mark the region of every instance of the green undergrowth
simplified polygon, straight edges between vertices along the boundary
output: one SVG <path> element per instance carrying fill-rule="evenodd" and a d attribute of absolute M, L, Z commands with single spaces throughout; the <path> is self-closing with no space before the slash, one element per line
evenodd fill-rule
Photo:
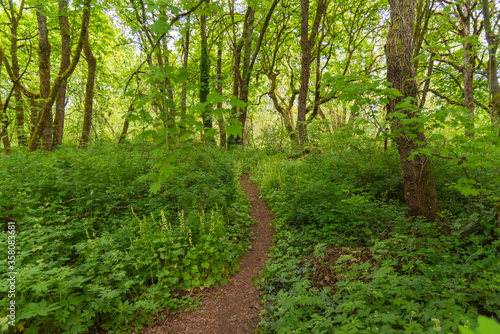
<path fill-rule="evenodd" d="M 148 159 L 148 150 L 130 146 L 97 145 L 81 150 L 64 147 L 50 153 L 36 152 L 31 154 L 17 153 L 0 158 L 0 219 L 1 267 L 7 267 L 7 218 L 16 220 L 16 320 L 16 330 L 28 333 L 82 333 L 106 329 L 111 333 L 137 331 L 149 322 L 150 316 L 165 308 L 176 309 L 195 305 L 196 301 L 181 291 L 228 283 L 225 276 L 238 270 L 238 261 L 246 249 L 249 235 L 249 203 L 238 183 L 235 160 L 225 152 L 214 149 L 204 149 L 176 155 L 177 166 L 173 174 L 162 183 L 162 189 L 154 196 L 149 191 L 148 174 L 153 171 Z M 1 283 L 0 320 L 5 324 L 6 308 L 11 302 L 6 293 L 10 287 L 4 270 Z"/>
<path fill-rule="evenodd" d="M 458 333 L 461 326 L 466 329 L 473 328 L 479 315 L 500 319 L 500 231 L 495 226 L 494 200 L 498 195 L 472 197 L 461 194 L 453 185 L 461 177 L 449 161 L 434 161 L 437 187 L 444 214 L 452 229 L 450 235 L 440 235 L 438 226 L 427 223 L 420 219 L 407 220 L 396 150 L 388 150 L 385 154 L 373 144 L 359 145 L 329 153 L 301 156 L 297 159 L 268 158 L 262 160 L 253 173 L 253 180 L 258 183 L 262 195 L 275 213 L 275 240 L 261 283 L 264 294 L 265 308 L 259 331 L 268 333 Z M 480 174 L 484 180 L 497 178 L 496 171 L 482 170 Z M 494 189 L 494 184 L 483 185 Z"/>

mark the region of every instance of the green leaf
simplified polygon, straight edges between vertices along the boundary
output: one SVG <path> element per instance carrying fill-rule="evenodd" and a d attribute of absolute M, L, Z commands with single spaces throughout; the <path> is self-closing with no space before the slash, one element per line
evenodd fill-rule
<path fill-rule="evenodd" d="M 246 103 L 242 101 L 241 101 L 234 96 L 231 96 L 230 98 L 230 102 L 231 106 L 235 107 L 244 108 L 246 105 Z"/>
<path fill-rule="evenodd" d="M 223 98 L 222 97 L 219 93 L 215 92 L 211 92 L 207 97 L 207 101 L 213 104 L 221 103 L 223 102 Z"/>
<path fill-rule="evenodd" d="M 165 33 L 169 31 L 170 27 L 167 23 L 165 19 L 166 18 L 159 18 L 154 24 L 150 26 L 151 31 L 155 33 L 156 34 L 161 34 Z"/>

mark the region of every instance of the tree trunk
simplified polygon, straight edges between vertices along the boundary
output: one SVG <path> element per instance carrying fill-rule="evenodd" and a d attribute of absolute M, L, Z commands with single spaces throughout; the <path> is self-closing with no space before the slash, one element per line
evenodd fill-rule
<path fill-rule="evenodd" d="M 388 34 L 386 47 L 387 67 L 387 78 L 393 88 L 398 89 L 403 96 L 392 99 L 387 106 L 388 117 L 395 112 L 405 113 L 408 120 L 417 116 L 419 112 L 416 105 L 417 85 L 415 80 L 416 72 L 412 59 L 413 51 L 413 43 L 412 38 L 414 26 L 416 0 L 390 0 L 390 11 L 391 23 Z M 418 149 L 426 146 L 424 133 L 415 128 L 401 123 L 394 116 L 391 126 L 399 152 L 402 171 L 405 199 L 408 209 L 407 216 L 423 216 L 428 221 L 434 221 L 438 218 L 438 214 L 441 210 L 437 196 L 429 157 L 418 153 L 409 161 L 410 156 Z M 413 106 L 412 110 L 396 109 L 396 105 L 407 98 L 411 98 Z"/>
<path fill-rule="evenodd" d="M 297 125 L 299 137 L 299 144 L 304 144 L 306 133 L 306 108 L 310 74 L 311 54 L 311 49 L 309 43 L 309 0 L 300 0 L 301 10 L 301 28 L 300 32 L 301 62 L 301 68 L 300 83 L 298 103 Z"/>
<path fill-rule="evenodd" d="M 0 98 L 0 139 L 1 137 L 3 143 L 4 149 L 6 155 L 10 154 L 11 145 L 10 142 L 9 135 L 8 137 L 7 122 L 6 115 L 4 115 L 4 106 L 2 102 L 1 95 Z M 0 77 L 1 79 L 2 60 L 0 57 Z"/>
<path fill-rule="evenodd" d="M 222 96 L 223 91 L 222 90 L 222 48 L 220 44 L 218 49 L 217 68 L 217 92 Z M 220 146 L 225 148 L 226 144 L 226 135 L 225 128 L 224 119 L 222 115 L 220 115 L 218 119 L 219 130 L 220 134 Z M 220 102 L 216 104 L 218 109 L 222 108 L 222 102 Z"/>
<path fill-rule="evenodd" d="M 498 76 L 498 68 L 496 59 L 496 55 L 500 36 L 495 34 L 491 25 L 491 18 L 489 4 L 489 0 L 482 0 L 482 4 L 485 32 L 489 47 L 488 52 L 489 52 L 488 73 L 490 100 L 490 116 L 493 124 L 498 124 L 500 121 L 500 86 Z"/>
<path fill-rule="evenodd" d="M 91 50 L 89 42 L 89 35 L 88 32 L 84 41 L 83 46 L 84 53 L 88 64 L 88 74 L 87 78 L 86 87 L 84 109 L 84 116 L 81 139 L 79 145 L 80 148 L 86 147 L 88 143 L 89 139 L 92 122 L 94 88 L 95 78 L 96 64 L 96 60 Z"/>
<path fill-rule="evenodd" d="M 68 0 L 59 0 L 59 23 L 61 34 L 61 64 L 59 72 L 59 75 L 62 75 L 70 65 L 71 47 L 71 40 L 69 23 L 67 14 L 68 4 Z M 56 101 L 53 136 L 53 145 L 58 145 L 62 144 L 64 128 L 65 107 L 67 80 L 64 80 L 59 88 Z"/>
<path fill-rule="evenodd" d="M 233 38 L 234 70 L 233 74 L 234 78 L 233 95 L 238 97 L 240 101 L 248 103 L 248 89 L 250 82 L 252 71 L 264 37 L 272 15 L 279 0 L 274 0 L 264 20 L 259 34 L 259 38 L 252 53 L 252 38 L 254 26 L 254 16 L 255 12 L 253 7 L 249 6 L 245 15 L 245 22 L 242 33 L 242 38 L 238 44 L 236 44 L 234 17 L 234 8 L 231 8 L 231 15 L 233 23 Z M 228 139 L 228 144 L 244 144 L 244 131 L 247 114 L 247 106 L 240 108 L 238 114 L 238 108 L 234 108 L 234 114 L 242 124 L 243 128 L 241 137 L 235 138 L 231 135 Z M 243 65 L 242 69 L 240 70 L 241 49 L 245 46 Z"/>
<path fill-rule="evenodd" d="M 206 15 L 202 14 L 200 20 L 200 28 L 201 44 L 200 67 L 200 84 L 199 99 L 200 103 L 204 103 L 207 101 L 207 97 L 209 93 L 210 87 L 209 88 L 210 72 L 209 59 L 207 43 L 206 24 Z M 211 114 L 208 106 L 206 106 L 202 114 L 203 123 L 205 130 L 212 128 L 212 123 Z"/>
<path fill-rule="evenodd" d="M 13 5 L 12 0 L 10 0 L 9 3 L 11 11 L 11 51 L 12 69 L 13 75 L 17 78 L 19 78 L 20 74 L 19 64 L 17 52 L 18 52 L 18 48 L 17 41 L 18 43 L 17 33 L 20 16 L 16 17 Z M 22 96 L 22 92 L 20 86 L 20 84 L 16 84 L 15 87 L 15 95 L 14 95 L 16 104 L 15 108 L 16 112 L 16 123 L 18 144 L 22 146 L 26 145 L 26 137 L 24 134 L 24 114 Z"/>
<path fill-rule="evenodd" d="M 300 85 L 298 102 L 297 125 L 299 136 L 299 144 L 302 145 L 307 140 L 306 125 L 307 104 L 307 100 L 309 84 L 311 59 L 311 51 L 314 45 L 316 37 L 322 17 L 326 11 L 326 7 L 322 0 L 318 0 L 317 11 L 311 33 L 309 36 L 309 0 L 300 0 L 301 10 L 301 27 L 300 32 L 301 62 L 301 68 Z"/>
<path fill-rule="evenodd" d="M 190 18 L 188 15 L 187 19 L 187 23 L 185 34 L 185 40 L 183 54 L 183 69 L 186 73 L 187 72 L 189 52 L 190 40 L 190 25 L 189 18 Z M 187 94 L 186 85 L 186 81 L 185 81 L 183 82 L 182 83 L 181 104 L 181 118 L 185 118 L 184 117 L 186 113 L 186 104 Z"/>
<path fill-rule="evenodd" d="M 241 137 L 236 138 L 236 143 L 240 145 L 244 145 L 245 128 L 247 116 L 247 106 L 249 95 L 249 89 L 250 75 L 252 70 L 250 67 L 252 51 L 252 39 L 254 28 L 255 11 L 253 7 L 249 6 L 247 11 L 245 28 L 243 32 L 243 61 L 241 70 L 242 72 L 239 90 L 239 100 L 245 103 L 245 106 L 239 108 L 238 120 L 240 121 L 243 127 Z"/>
<path fill-rule="evenodd" d="M 70 77 L 76 67 L 80 57 L 84 39 L 88 31 L 88 26 L 90 15 L 90 0 L 85 0 L 79 37 L 76 50 L 70 65 L 66 71 L 55 79 L 47 99 L 40 111 L 40 115 L 27 148 L 31 151 L 35 151 L 44 129 L 44 121 L 51 113 L 50 111 L 55 100 L 60 86 L 62 82 Z M 51 145 L 51 133 L 50 132 L 49 142 Z M 31 95 L 31 93 L 27 91 Z"/>
<path fill-rule="evenodd" d="M 44 8 L 42 4 L 36 4 L 37 11 L 36 16 L 37 16 L 37 20 L 39 36 L 38 55 L 39 59 L 39 68 L 40 90 L 42 101 L 40 105 L 42 111 L 48 102 L 51 86 L 50 88 L 50 59 L 51 47 L 48 38 L 47 20 L 44 12 L 43 14 Z M 49 151 L 52 149 L 52 113 L 49 108 L 42 116 L 43 128 L 42 133 L 43 149 Z"/>
<path fill-rule="evenodd" d="M 465 106 L 469 111 L 469 116 L 470 124 L 468 124 L 465 135 L 470 137 L 473 135 L 474 123 L 474 103 L 473 82 L 473 78 L 475 62 L 475 56 L 471 41 L 471 11 L 468 6 L 468 2 L 462 5 L 462 15 L 458 15 L 462 26 L 461 36 L 464 40 L 463 47 L 464 56 L 463 57 L 463 69 L 464 101 Z M 459 7 L 457 10 L 461 10 Z"/>
<path fill-rule="evenodd" d="M 126 136 L 128 132 L 130 122 L 127 115 L 127 117 L 124 120 L 123 128 L 118 141 L 118 144 L 122 143 L 126 137 Z M 134 109 L 134 107 L 135 99 L 130 105 L 128 109 L 127 114 L 130 114 Z"/>

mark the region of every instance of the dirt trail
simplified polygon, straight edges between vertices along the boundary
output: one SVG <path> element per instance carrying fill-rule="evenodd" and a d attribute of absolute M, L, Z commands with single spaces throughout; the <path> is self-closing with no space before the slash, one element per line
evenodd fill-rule
<path fill-rule="evenodd" d="M 259 197 L 259 192 L 254 184 L 250 183 L 248 174 L 239 179 L 241 184 L 251 201 L 252 208 L 251 217 L 256 220 L 257 224 L 253 225 L 253 232 L 252 249 L 246 252 L 240 263 L 240 271 L 230 278 L 228 285 L 210 289 L 201 299 L 201 304 L 195 312 L 186 312 L 182 311 L 174 315 L 170 315 L 164 320 L 156 320 L 153 325 L 144 330 L 142 334 L 168 334 L 173 333 L 177 334 L 188 333 L 227 334 L 240 334 L 253 333 L 259 321 L 260 305 L 260 296 L 251 279 L 258 276 L 258 272 L 265 267 L 274 232 L 269 225 L 273 219 L 272 214 L 266 204 Z"/>

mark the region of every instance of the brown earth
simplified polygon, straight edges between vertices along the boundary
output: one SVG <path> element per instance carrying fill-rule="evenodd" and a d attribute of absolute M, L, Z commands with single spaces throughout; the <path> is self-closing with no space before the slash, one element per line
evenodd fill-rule
<path fill-rule="evenodd" d="M 227 285 L 209 289 L 201 298 L 201 304 L 196 311 L 181 311 L 173 315 L 169 315 L 163 320 L 159 318 L 155 319 L 152 325 L 144 330 L 142 334 L 167 334 L 196 333 L 219 334 L 235 334 L 254 333 L 255 329 L 259 322 L 259 314 L 261 309 L 260 294 L 251 279 L 259 276 L 259 272 L 265 267 L 274 232 L 270 226 L 273 217 L 268 207 L 260 198 L 259 192 L 255 185 L 249 181 L 250 175 L 243 175 L 239 181 L 250 199 L 252 208 L 251 217 L 257 222 L 253 227 L 252 248 L 246 252 L 240 263 L 240 270 L 230 278 Z"/>

